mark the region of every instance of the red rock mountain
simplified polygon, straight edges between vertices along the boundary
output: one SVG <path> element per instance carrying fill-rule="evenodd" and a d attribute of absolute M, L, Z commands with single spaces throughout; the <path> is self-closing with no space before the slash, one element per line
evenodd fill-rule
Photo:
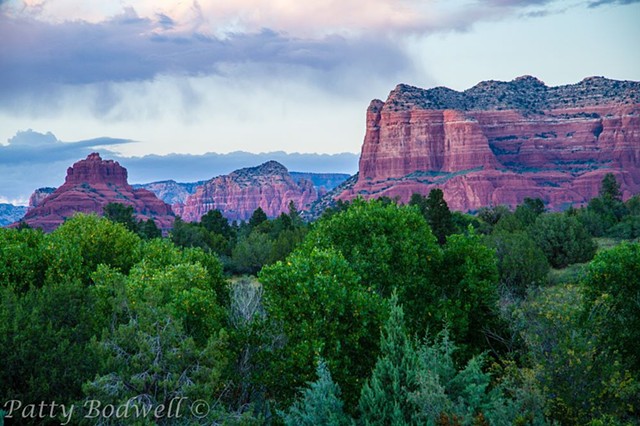
<path fill-rule="evenodd" d="M 367 198 L 385 196 L 398 197 L 405 203 L 414 192 L 426 194 L 434 187 L 442 188 L 451 209 L 467 211 L 498 204 L 516 205 L 526 197 L 540 197 L 552 210 L 582 204 L 598 194 L 601 181 L 606 173 L 613 172 L 621 184 L 624 197 L 640 192 L 640 82 L 610 80 L 600 77 L 588 78 L 575 85 L 548 87 L 533 77 L 525 76 L 510 82 L 487 81 L 461 93 L 442 87 L 426 90 L 399 84 L 390 94 L 386 102 L 372 100 L 367 112 L 367 128 L 360 159 L 357 182 L 337 195 L 339 199 L 351 199 L 357 196 Z"/>
<path fill-rule="evenodd" d="M 275 217 L 284 212 L 288 212 L 289 204 L 291 200 L 299 210 L 304 210 L 314 201 L 318 198 L 318 193 L 311 182 L 305 179 L 294 179 L 283 165 L 274 161 L 269 161 L 259 166 L 237 170 L 228 175 L 219 176 L 208 181 L 198 188 L 195 194 L 188 196 L 184 205 L 174 205 L 174 211 L 186 221 L 198 221 L 208 211 L 214 209 L 220 210 L 224 216 L 231 220 L 248 220 L 254 211 L 259 207 L 270 217 Z"/>
<path fill-rule="evenodd" d="M 127 183 L 127 170 L 118 163 L 111 160 L 102 160 L 98 153 L 92 153 L 84 160 L 76 162 L 72 167 L 68 168 L 65 183 L 43 199 L 39 199 L 41 195 L 34 195 L 31 200 L 35 207 L 31 207 L 22 220 L 31 226 L 41 228 L 46 232 L 52 231 L 68 218 L 79 212 L 101 214 L 104 206 L 111 202 L 115 202 L 133 206 L 137 218 L 144 220 L 152 218 L 163 231 L 168 229 L 173 225 L 174 216 L 169 205 L 160 200 L 150 191 L 143 189 L 134 189 Z"/>

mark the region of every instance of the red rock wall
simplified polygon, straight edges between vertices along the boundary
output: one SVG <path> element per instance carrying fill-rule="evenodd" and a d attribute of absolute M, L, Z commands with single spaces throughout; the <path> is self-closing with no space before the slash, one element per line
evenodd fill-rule
<path fill-rule="evenodd" d="M 355 186 L 338 197 L 346 200 L 360 195 L 366 198 L 383 196 L 398 197 L 405 203 L 414 191 L 425 194 L 435 187 L 441 187 L 451 208 L 464 211 L 475 210 L 482 206 L 502 204 L 516 205 L 526 197 L 540 197 L 553 209 L 582 204 L 598 194 L 601 180 L 606 173 L 613 172 L 620 181 L 625 198 L 640 191 L 640 104 L 609 104 L 575 108 L 556 109 L 534 113 L 524 113 L 514 110 L 469 111 L 413 109 L 396 111 L 390 105 L 374 100 L 367 111 L 367 129 L 361 155 L 359 179 Z"/>
<path fill-rule="evenodd" d="M 311 182 L 303 179 L 295 182 L 284 167 L 273 161 L 254 168 L 240 170 L 228 175 L 217 177 L 207 182 L 198 189 L 195 194 L 189 196 L 183 206 L 174 206 L 174 211 L 186 221 L 199 221 L 203 215 L 210 210 L 217 209 L 221 211 L 224 216 L 231 220 L 248 220 L 254 211 L 259 207 L 270 217 L 275 217 L 284 212 L 288 212 L 290 201 L 293 201 L 298 210 L 304 210 L 314 201 L 318 198 L 318 193 Z"/>

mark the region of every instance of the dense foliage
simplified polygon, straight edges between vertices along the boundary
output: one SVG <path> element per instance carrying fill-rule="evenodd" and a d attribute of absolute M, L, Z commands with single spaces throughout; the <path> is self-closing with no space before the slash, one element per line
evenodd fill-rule
<path fill-rule="evenodd" d="M 230 223 L 216 210 L 207 213 L 198 224 L 178 221 L 164 239 L 146 223 L 136 222 L 128 206 L 110 205 L 103 218 L 79 214 L 49 234 L 27 228 L 0 230 L 0 409 L 7 410 L 6 402 L 75 404 L 77 410 L 70 424 L 147 424 L 470 425 L 596 425 L 639 424 L 640 407 L 640 359 L 636 345 L 640 339 L 640 244 L 634 240 L 640 215 L 640 197 L 623 202 L 615 177 L 606 176 L 601 193 L 584 208 L 548 214 L 541 200 L 527 199 L 513 211 L 505 206 L 484 207 L 476 216 L 449 211 L 441 191 L 413 198 L 409 206 L 388 199 L 342 203 L 312 224 L 305 223 L 294 208 L 274 219 L 257 210 L 247 223 Z M 143 413 L 182 400 L 182 419 L 171 418 L 165 413 L 127 417 L 84 418 L 90 401 Z M 18 424 L 61 424 L 63 420 L 59 411 L 53 416 L 19 418 Z M 193 410 L 194 405 L 205 402 L 206 411 Z"/>

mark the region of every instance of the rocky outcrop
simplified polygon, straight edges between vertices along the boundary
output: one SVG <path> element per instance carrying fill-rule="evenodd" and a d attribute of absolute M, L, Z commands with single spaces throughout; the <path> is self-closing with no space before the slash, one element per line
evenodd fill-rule
<path fill-rule="evenodd" d="M 54 192 L 57 188 L 49 187 L 42 187 L 44 188 L 39 188 L 34 191 L 29 199 L 28 209 L 32 209 L 40 205 L 42 201 Z"/>
<path fill-rule="evenodd" d="M 159 198 L 170 205 L 184 203 L 189 195 L 194 194 L 199 186 L 205 183 L 207 181 L 202 181 L 187 183 L 182 183 L 171 180 L 131 185 L 137 189 L 141 188 L 151 191 Z"/>
<path fill-rule="evenodd" d="M 305 210 L 314 201 L 318 198 L 318 192 L 310 181 L 303 179 L 294 179 L 283 165 L 274 161 L 270 161 L 256 167 L 240 169 L 229 174 L 214 178 L 199 187 L 195 194 L 189 196 L 183 205 L 174 205 L 174 211 L 186 221 L 198 221 L 208 211 L 214 209 L 220 210 L 224 216 L 231 220 L 248 220 L 254 211 L 259 207 L 270 217 L 275 217 L 284 212 L 288 212 L 291 200 L 299 210 Z"/>
<path fill-rule="evenodd" d="M 171 205 L 184 205 L 188 196 L 194 194 L 200 185 L 201 186 L 207 181 L 202 181 L 186 183 L 178 182 L 171 180 L 140 184 L 131 185 L 135 188 L 144 188 L 154 193 L 158 198 Z M 338 186 L 351 176 L 347 174 L 337 173 L 319 173 L 297 172 L 288 172 L 296 183 L 302 179 L 312 182 L 319 195 L 322 195 Z"/>
<path fill-rule="evenodd" d="M 463 93 L 444 88 L 426 90 L 399 84 L 390 94 L 386 102 L 373 100 L 367 111 L 367 128 L 361 154 L 358 181 L 336 197 L 344 199 L 388 196 L 406 202 L 414 192 L 425 194 L 435 187 L 442 188 L 450 208 L 468 211 L 484 206 L 501 204 L 516 205 L 526 197 L 541 197 L 552 210 L 582 204 L 597 195 L 602 177 L 610 171 L 616 175 L 625 197 L 640 192 L 640 83 L 593 77 L 574 85 L 547 87 L 539 80 L 527 76 L 508 82 L 483 82 Z"/>
<path fill-rule="evenodd" d="M 20 220 L 23 217 L 27 210 L 27 206 L 15 206 L 11 204 L 5 203 L 0 203 L 0 228 Z"/>
<path fill-rule="evenodd" d="M 289 172 L 292 178 L 297 181 L 303 179 L 311 182 L 319 192 L 325 192 L 330 191 L 340 185 L 350 177 L 350 174 L 338 173 L 323 173 L 293 172 Z"/>
<path fill-rule="evenodd" d="M 134 189 L 127 183 L 127 170 L 118 163 L 111 160 L 102 160 L 98 153 L 92 153 L 84 160 L 77 162 L 67 170 L 67 175 L 64 184 L 42 200 L 35 201 L 36 207 L 30 209 L 22 220 L 33 228 L 42 228 L 46 233 L 51 231 L 77 212 L 101 214 L 104 206 L 111 202 L 115 202 L 133 206 L 137 218 L 142 220 L 153 219 L 161 229 L 168 230 L 173 224 L 174 216 L 169 205 L 161 201 L 151 192 L 144 189 Z"/>

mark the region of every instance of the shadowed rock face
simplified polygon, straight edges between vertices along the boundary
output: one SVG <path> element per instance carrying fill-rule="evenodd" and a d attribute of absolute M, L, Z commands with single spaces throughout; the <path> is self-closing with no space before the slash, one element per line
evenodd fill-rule
<path fill-rule="evenodd" d="M 293 201 L 298 210 L 305 210 L 314 201 L 318 198 L 318 193 L 311 182 L 305 179 L 294 179 L 283 165 L 274 161 L 269 161 L 259 166 L 237 170 L 228 175 L 219 176 L 210 180 L 197 189 L 196 193 L 188 197 L 184 205 L 174 205 L 174 211 L 186 221 L 197 221 L 210 210 L 217 209 L 221 211 L 224 216 L 231 220 L 248 220 L 254 211 L 259 207 L 270 217 L 275 217 L 284 212 L 288 212 L 290 202 Z"/>
<path fill-rule="evenodd" d="M 84 160 L 77 162 L 67 170 L 65 183 L 43 199 L 38 195 L 31 196 L 35 207 L 30 208 L 22 220 L 33 227 L 41 228 L 46 232 L 50 232 L 56 228 L 68 218 L 78 212 L 102 214 L 103 207 L 110 202 L 115 202 L 133 206 L 137 218 L 142 220 L 153 219 L 162 230 L 169 230 L 173 224 L 174 216 L 169 205 L 161 201 L 151 192 L 144 189 L 134 189 L 127 183 L 127 171 L 117 162 L 110 160 L 102 160 L 98 153 L 92 153 Z"/>
<path fill-rule="evenodd" d="M 434 187 L 442 188 L 450 208 L 464 211 L 475 210 L 482 206 L 502 204 L 516 205 L 526 197 L 540 197 L 553 209 L 582 204 L 598 194 L 601 181 L 605 173 L 614 173 L 621 184 L 624 197 L 640 192 L 640 83 L 593 77 L 574 85 L 548 87 L 534 77 L 521 77 L 511 82 L 483 82 L 463 93 L 441 88 L 426 90 L 404 85 L 397 86 L 390 94 L 386 102 L 372 100 L 367 112 L 367 129 L 361 153 L 358 182 L 337 196 L 341 199 L 364 198 L 386 196 L 406 202 L 414 192 L 426 194 Z"/>

